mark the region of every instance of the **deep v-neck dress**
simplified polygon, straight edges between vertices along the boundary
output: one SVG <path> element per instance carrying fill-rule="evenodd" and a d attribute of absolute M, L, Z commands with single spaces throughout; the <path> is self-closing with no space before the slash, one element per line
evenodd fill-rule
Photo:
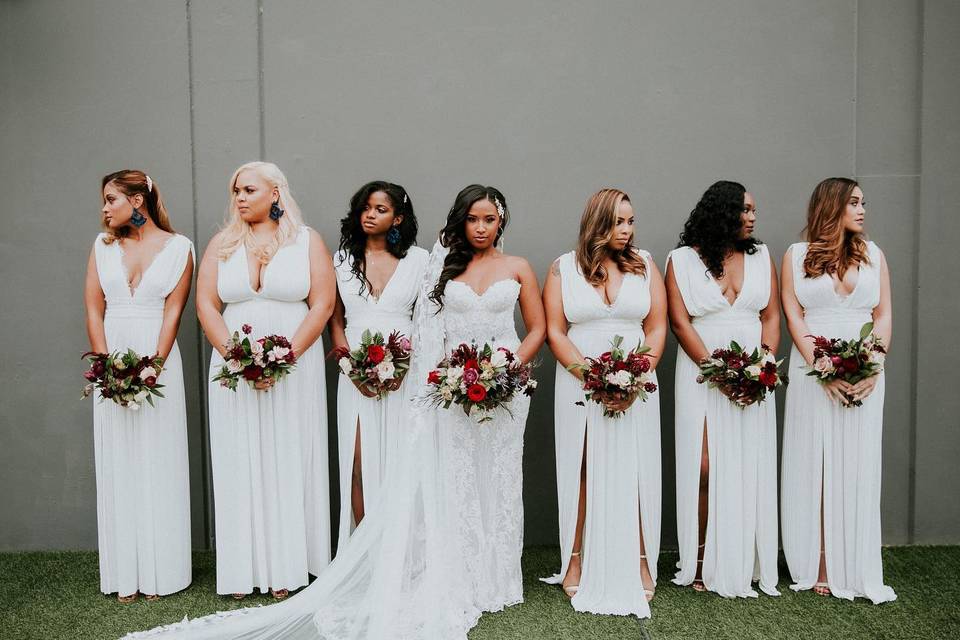
<path fill-rule="evenodd" d="M 101 589 L 104 593 L 165 595 L 184 589 L 191 581 L 190 503 L 187 428 L 182 365 L 178 344 L 174 342 L 159 378 L 165 397 L 134 411 L 97 396 L 93 406 L 97 499 L 98 540 Z M 140 355 L 156 354 L 166 298 L 179 283 L 194 248 L 189 238 L 173 234 L 143 272 L 136 287 L 131 291 L 120 241 L 104 244 L 105 234 L 99 234 L 94 250 L 99 281 L 106 300 L 104 328 L 109 351 L 132 349 Z"/>
<path fill-rule="evenodd" d="M 323 348 L 319 341 L 299 357 L 294 371 L 268 391 L 255 391 L 242 382 L 234 392 L 210 381 L 209 390 L 211 452 L 215 505 L 217 567 L 217 592 L 223 594 L 298 588 L 308 583 L 307 573 L 318 574 L 330 561 L 330 536 L 328 456 Z M 252 326 L 252 339 L 275 333 L 291 339 L 308 312 L 306 299 L 310 289 L 309 231 L 303 226 L 293 242 L 280 248 L 260 273 L 259 291 L 251 286 L 246 249 L 241 246 L 230 257 L 218 263 L 218 294 L 225 305 L 222 316 L 230 332 L 238 331 L 244 323 Z M 211 379 L 224 363 L 218 351 L 213 350 L 209 373 Z"/>
<path fill-rule="evenodd" d="M 582 550 L 582 570 L 579 589 L 571 600 L 574 609 L 587 613 L 651 616 L 640 575 L 640 539 L 641 525 L 650 574 L 656 582 L 661 520 L 660 393 L 654 391 L 645 402 L 637 400 L 620 418 L 605 418 L 601 406 L 585 400 L 581 381 L 559 364 L 556 368 L 554 413 L 561 552 L 561 571 L 544 582 L 559 584 L 566 573 L 574 542 L 584 444 L 586 438 L 586 513 Z M 595 357 L 608 350 L 615 335 L 622 336 L 624 348 L 632 349 L 644 340 L 643 322 L 651 308 L 649 277 L 626 273 L 616 299 L 608 306 L 579 270 L 574 251 L 559 257 L 559 264 L 564 314 L 569 324 L 568 336 L 584 356 Z M 649 272 L 652 265 L 649 253 L 640 251 Z"/>
<path fill-rule="evenodd" d="M 782 471 L 782 527 L 783 549 L 796 590 L 810 589 L 817 582 L 820 556 L 820 510 L 822 489 L 824 542 L 829 589 L 840 598 L 866 597 L 876 604 L 897 599 L 893 589 L 883 583 L 880 510 L 882 425 L 884 397 L 884 374 L 880 373 L 874 390 L 859 407 L 843 407 L 828 398 L 815 378 L 807 376 L 806 361 L 794 346 L 791 355 L 784 424 Z M 871 322 L 873 310 L 880 302 L 881 251 L 875 243 L 868 242 L 869 263 L 861 263 L 856 287 L 845 297 L 837 293 L 832 278 L 826 274 L 813 278 L 805 277 L 803 265 L 808 243 L 797 243 L 790 247 L 794 289 L 810 333 L 831 338 L 856 339 L 864 323 Z"/>
<path fill-rule="evenodd" d="M 341 374 L 338 381 L 337 410 L 340 493 L 340 513 L 338 549 L 344 547 L 356 525 L 351 506 L 352 471 L 358 422 L 361 442 L 361 468 L 365 517 L 377 503 L 389 458 L 395 452 L 404 427 L 405 408 L 410 401 L 411 390 L 417 385 L 407 383 L 406 378 L 398 390 L 391 392 L 382 400 L 364 397 L 349 378 Z M 429 257 L 428 251 L 413 245 L 397 266 L 378 299 L 372 297 L 367 287 L 361 293 L 361 284 L 351 270 L 353 258 L 345 252 L 338 252 L 334 258 L 338 290 L 345 309 L 347 343 L 352 350 L 358 347 L 364 331 L 379 332 L 386 338 L 395 331 L 413 339 L 412 313 Z"/>
<path fill-rule="evenodd" d="M 699 487 L 702 440 L 706 420 L 709 460 L 708 516 L 702 566 L 703 583 L 707 589 L 725 597 L 757 597 L 751 583 L 756 579 L 762 592 L 777 596 L 777 540 L 776 411 L 774 398 L 740 409 L 720 392 L 696 381 L 700 368 L 679 348 L 675 373 L 675 413 L 677 520 L 680 560 L 674 582 L 686 586 L 694 580 L 697 571 Z M 760 346 L 762 330 L 759 314 L 769 303 L 771 283 L 770 259 L 766 245 L 758 245 L 756 253 L 744 255 L 744 274 L 741 290 L 734 303 L 729 302 L 693 247 L 681 247 L 671 252 L 668 260 L 693 325 L 707 349 L 728 348 L 733 339 L 749 351 Z"/>

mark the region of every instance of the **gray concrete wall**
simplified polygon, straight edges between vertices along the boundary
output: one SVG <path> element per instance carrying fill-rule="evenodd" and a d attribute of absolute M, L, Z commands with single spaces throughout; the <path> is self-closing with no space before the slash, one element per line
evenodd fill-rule
<path fill-rule="evenodd" d="M 409 188 L 422 224 L 421 244 L 429 247 L 457 190 L 472 181 L 495 184 L 504 191 L 514 217 L 506 236 L 506 251 L 526 256 L 541 275 L 556 256 L 572 247 L 583 202 L 598 187 L 616 185 L 630 192 L 638 212 L 638 242 L 662 262 L 701 192 L 718 177 L 742 180 L 756 196 L 760 212 L 758 232 L 777 257 L 799 236 L 811 187 L 827 175 L 857 175 L 867 195 L 870 235 L 885 249 L 893 276 L 895 325 L 885 418 L 883 520 L 885 542 L 959 542 L 960 506 L 943 504 L 941 487 L 960 482 L 960 467 L 949 463 L 959 444 L 957 394 L 946 394 L 952 344 L 942 345 L 956 318 L 960 287 L 944 276 L 956 260 L 955 174 L 960 93 L 953 77 L 960 51 L 954 41 L 960 20 L 954 2 L 851 0 L 679 2 L 486 2 L 481 4 L 275 1 L 81 2 L 42 0 L 0 3 L 1 168 L 10 188 L 0 207 L 6 228 L 0 277 L 4 341 L 18 366 L 0 370 L 0 513 L 0 549 L 89 548 L 96 546 L 91 407 L 77 400 L 85 341 L 81 289 L 85 259 L 98 227 L 98 177 L 121 166 L 144 168 L 155 178 L 170 206 L 176 226 L 202 249 L 224 216 L 227 177 L 243 161 L 264 156 L 284 168 L 309 223 L 333 246 L 350 193 L 369 178 L 388 178 Z M 545 348 L 539 390 L 528 423 L 524 472 L 527 543 L 550 543 L 557 539 L 552 424 L 552 359 Z M 208 546 L 211 532 L 203 388 L 208 351 L 190 310 L 179 335 L 189 386 L 194 545 Z M 664 545 L 674 546 L 672 363 L 676 347 L 672 340 L 660 374 L 663 381 Z"/>

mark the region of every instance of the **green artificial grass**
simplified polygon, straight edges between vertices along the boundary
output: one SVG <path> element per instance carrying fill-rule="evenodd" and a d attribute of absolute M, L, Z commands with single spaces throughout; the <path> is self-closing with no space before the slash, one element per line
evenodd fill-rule
<path fill-rule="evenodd" d="M 763 640 L 797 638 L 826 639 L 849 638 L 914 640 L 960 638 L 960 547 L 904 547 L 884 549 L 885 581 L 898 592 L 898 601 L 876 606 L 864 600 L 851 602 L 819 597 L 811 592 L 795 593 L 788 588 L 786 568 L 781 565 L 781 597 L 731 600 L 674 586 L 670 581 L 677 558 L 676 553 L 662 553 L 659 567 L 660 579 L 651 620 L 639 621 L 632 617 L 599 616 L 574 612 L 559 587 L 542 584 L 537 578 L 553 573 L 559 567 L 556 547 L 526 548 L 524 556 L 525 602 L 500 613 L 484 615 L 470 635 L 470 640 L 531 639 L 618 639 L 622 638 Z M 214 554 L 206 551 L 194 555 L 194 582 L 187 590 L 151 603 L 141 599 L 126 606 L 100 593 L 95 552 L 33 552 L 0 554 L 0 640 L 83 640 L 116 639 L 125 633 L 217 611 L 273 602 L 269 596 L 256 595 L 239 602 L 215 594 Z"/>

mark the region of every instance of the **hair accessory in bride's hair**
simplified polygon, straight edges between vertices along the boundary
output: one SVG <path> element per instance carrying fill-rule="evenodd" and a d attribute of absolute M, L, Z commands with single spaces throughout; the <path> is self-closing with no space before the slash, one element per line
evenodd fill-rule
<path fill-rule="evenodd" d="M 501 220 L 505 218 L 505 214 L 503 206 L 497 197 L 494 197 L 493 200 Z"/>
<path fill-rule="evenodd" d="M 404 193 L 403 200 L 403 204 L 405 204 L 408 202 L 408 198 L 406 193 Z"/>
<path fill-rule="evenodd" d="M 149 175 L 145 174 L 144 173 L 146 179 L 147 187 L 148 192 L 152 192 L 153 188 L 153 182 Z"/>

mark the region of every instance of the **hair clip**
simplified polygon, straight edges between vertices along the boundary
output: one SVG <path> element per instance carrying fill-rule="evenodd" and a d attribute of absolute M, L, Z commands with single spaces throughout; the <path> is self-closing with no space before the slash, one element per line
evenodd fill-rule
<path fill-rule="evenodd" d="M 504 208 L 498 198 L 494 197 L 493 200 L 498 212 L 499 217 L 502 219 L 505 217 L 505 213 Z"/>
<path fill-rule="evenodd" d="M 147 187 L 148 192 L 152 192 L 153 188 L 153 182 L 149 175 L 145 174 L 144 174 L 146 179 Z"/>

